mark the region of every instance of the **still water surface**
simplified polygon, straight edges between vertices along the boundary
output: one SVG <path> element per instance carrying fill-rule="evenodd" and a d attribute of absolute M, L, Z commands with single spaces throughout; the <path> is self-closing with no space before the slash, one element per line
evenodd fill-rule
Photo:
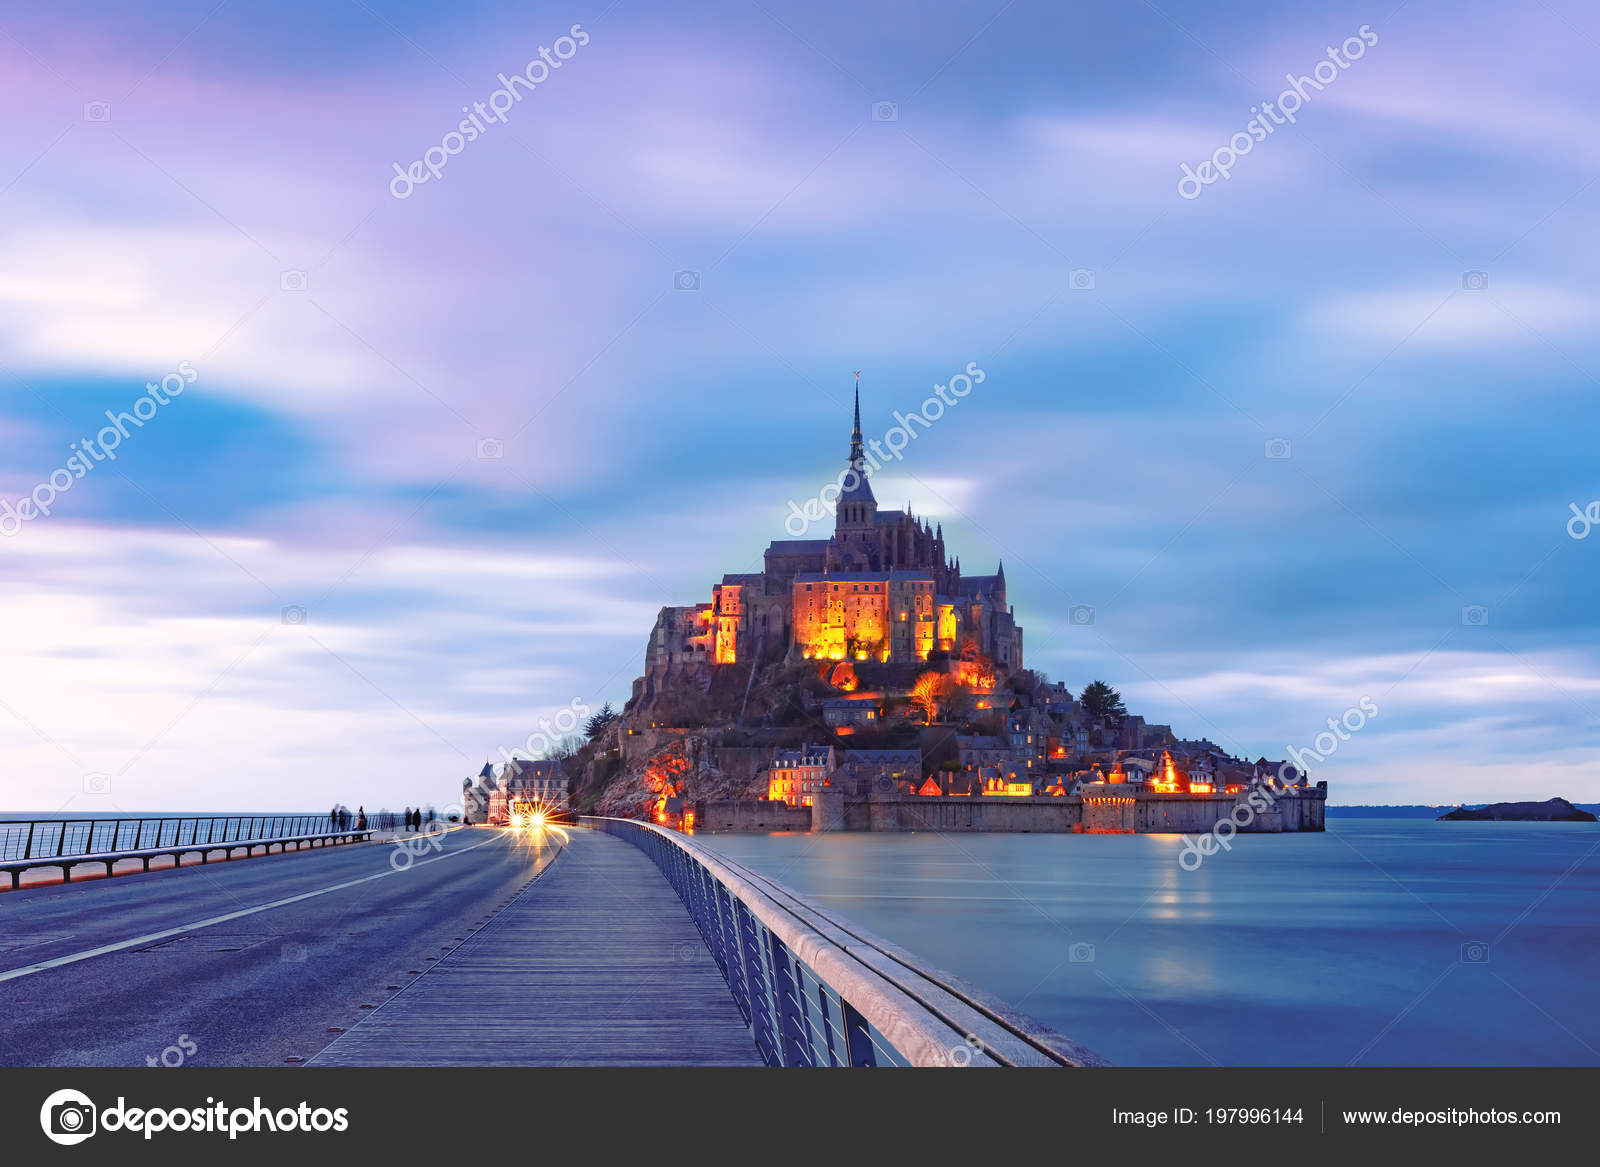
<path fill-rule="evenodd" d="M 1154 835 L 698 835 L 697 839 L 986 989 L 1120 1065 L 1600 1065 L 1600 1015 L 1594 990 L 1600 970 L 1600 830 L 1593 824 L 1471 823 L 1330 819 L 1327 833 L 1244 837 L 1191 872 L 1179 868 L 1180 838 Z"/>

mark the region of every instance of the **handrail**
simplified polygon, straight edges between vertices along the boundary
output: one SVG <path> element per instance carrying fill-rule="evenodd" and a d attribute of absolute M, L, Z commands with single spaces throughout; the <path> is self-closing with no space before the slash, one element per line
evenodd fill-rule
<path fill-rule="evenodd" d="M 152 858 L 171 855 L 176 863 L 181 855 L 199 853 L 203 864 L 209 852 L 245 849 L 251 855 L 259 846 L 269 855 L 274 844 L 281 849 L 364 841 L 376 830 L 369 822 L 360 826 L 326 815 L 176 816 L 117 819 L 49 819 L 0 822 L 0 870 L 9 874 L 12 890 L 18 889 L 22 872 L 38 867 L 60 867 L 69 882 L 73 868 L 86 863 L 104 864 L 108 876 L 122 860 L 142 860 L 147 872 Z"/>
<path fill-rule="evenodd" d="M 719 966 L 765 1060 L 771 1065 L 1090 1066 L 1106 1064 L 1097 1055 L 944 971 L 927 966 L 907 952 L 833 916 L 805 898 L 680 834 L 639 821 L 585 816 L 579 822 L 622 838 L 644 850 L 678 892 Z"/>
<path fill-rule="evenodd" d="M 0 861 L 60 857 L 91 857 L 98 853 L 198 844 L 262 841 L 269 838 L 326 832 L 350 831 L 355 823 L 337 824 L 329 814 L 303 815 L 136 816 L 125 818 L 74 819 L 70 818 L 9 821 L 0 822 Z"/>

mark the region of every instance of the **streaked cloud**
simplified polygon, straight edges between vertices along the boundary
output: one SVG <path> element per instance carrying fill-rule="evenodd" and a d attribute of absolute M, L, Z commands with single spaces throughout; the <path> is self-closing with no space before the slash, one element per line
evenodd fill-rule
<path fill-rule="evenodd" d="M 910 20 L 825 3 L 777 21 L 758 7 L 722 14 L 714 41 L 673 14 L 627 3 L 596 17 L 581 55 L 408 201 L 389 198 L 390 163 L 415 157 L 575 17 L 490 3 L 381 13 L 311 4 L 239 12 L 198 2 L 112 15 L 70 4 L 18 15 L 0 39 L 7 104 L 0 192 L 0 495 L 14 499 L 60 464 L 86 427 L 186 358 L 201 381 L 63 499 L 58 514 L 0 542 L 0 805 L 43 810 L 84 805 L 80 769 L 120 774 L 111 797 L 133 809 L 302 805 L 345 802 L 443 802 L 480 758 L 571 698 L 625 700 L 658 606 L 704 599 L 723 570 L 753 570 L 794 498 L 811 497 L 842 463 L 852 370 L 863 369 L 865 427 L 879 432 L 970 359 L 991 376 L 874 481 L 881 501 L 936 518 L 969 571 L 1004 559 L 1031 661 L 1076 685 L 1104 675 L 1151 720 L 1269 754 L 1376 688 L 1393 688 L 1382 722 L 1337 760 L 1336 800 L 1421 801 L 1496 797 L 1506 789 L 1597 799 L 1592 541 L 1566 539 L 1567 505 L 1600 496 L 1593 468 L 1596 291 L 1584 257 L 1593 252 L 1591 11 L 1569 2 L 1529 10 L 1510 26 L 1493 5 L 1414 2 L 1395 12 L 1374 51 L 1199 201 L 1177 198 L 1178 164 L 1208 156 L 1262 99 L 1373 15 L 1346 4 L 1272 20 L 1215 7 L 980 10 L 953 0 Z M 1072 603 L 1096 608 L 1092 627 L 1067 621 Z M 1481 603 L 1488 626 L 1465 627 L 1461 609 Z M 105 122 L 84 121 L 87 101 L 111 102 Z"/>

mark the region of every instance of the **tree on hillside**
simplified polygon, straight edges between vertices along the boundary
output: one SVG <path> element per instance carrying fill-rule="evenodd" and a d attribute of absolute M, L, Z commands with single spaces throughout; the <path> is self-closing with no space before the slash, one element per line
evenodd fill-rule
<path fill-rule="evenodd" d="M 617 714 L 608 702 L 603 705 L 601 710 L 590 717 L 585 724 L 585 733 L 588 740 L 592 741 L 603 733 L 616 718 Z"/>
<path fill-rule="evenodd" d="M 941 700 L 947 690 L 945 674 L 929 671 L 922 674 L 916 679 L 909 693 L 910 702 L 923 716 L 926 724 L 932 725 L 938 716 Z"/>
<path fill-rule="evenodd" d="M 553 742 L 543 753 L 544 758 L 550 760 L 569 760 L 575 757 L 586 743 L 584 738 L 579 734 L 575 732 L 566 735 Z"/>
<path fill-rule="evenodd" d="M 1104 681 L 1096 680 L 1087 685 L 1080 696 L 1079 701 L 1090 716 L 1103 720 L 1113 727 L 1120 726 L 1127 713 L 1120 694 Z"/>

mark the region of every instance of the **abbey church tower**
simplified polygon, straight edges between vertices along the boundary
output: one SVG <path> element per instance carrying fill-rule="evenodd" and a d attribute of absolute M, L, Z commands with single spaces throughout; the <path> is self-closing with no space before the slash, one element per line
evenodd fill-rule
<path fill-rule="evenodd" d="M 860 419 L 859 381 L 855 393 L 854 419 L 847 465 L 848 469 L 836 505 L 836 522 L 828 569 L 838 571 L 878 571 L 884 568 L 878 560 L 878 530 L 877 503 L 868 478 Z"/>

